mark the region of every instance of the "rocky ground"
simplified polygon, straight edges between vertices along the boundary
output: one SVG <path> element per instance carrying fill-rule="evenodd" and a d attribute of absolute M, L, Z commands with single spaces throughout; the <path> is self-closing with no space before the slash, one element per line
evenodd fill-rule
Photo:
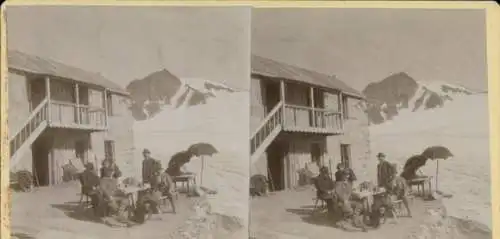
<path fill-rule="evenodd" d="M 464 239 L 468 238 L 481 239 L 491 239 L 491 231 L 481 225 L 468 221 L 459 220 L 455 218 L 447 217 L 444 208 L 439 200 L 431 201 L 424 201 L 418 198 L 414 200 L 411 206 L 413 213 L 413 218 L 401 217 L 396 225 L 390 218 L 380 229 L 374 229 L 364 232 L 355 228 L 344 230 L 334 227 L 326 218 L 325 214 L 312 214 L 314 189 L 307 187 L 298 190 L 275 193 L 271 195 L 252 199 L 251 202 L 250 237 L 257 239 L 279 239 L 283 238 L 298 239 L 313 238 L 318 239 L 325 238 L 337 238 L 364 239 L 373 238 L 400 239 L 404 238 L 425 239 Z"/>

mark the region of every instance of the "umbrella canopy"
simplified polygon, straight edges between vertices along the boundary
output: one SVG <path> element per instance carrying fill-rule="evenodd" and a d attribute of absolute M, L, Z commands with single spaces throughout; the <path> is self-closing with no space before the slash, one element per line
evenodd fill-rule
<path fill-rule="evenodd" d="M 403 171 L 400 176 L 408 180 L 412 178 L 416 177 L 416 173 L 418 169 L 425 165 L 428 159 L 426 156 L 420 155 L 412 155 L 406 162 L 403 168 Z"/>
<path fill-rule="evenodd" d="M 431 159 L 446 159 L 452 157 L 453 155 L 449 149 L 443 146 L 434 146 L 426 148 L 422 154 L 425 157 Z"/>
<path fill-rule="evenodd" d="M 190 146 L 187 151 L 197 156 L 203 156 L 205 155 L 210 156 L 214 154 L 218 153 L 218 151 L 213 145 L 206 143 L 198 143 Z"/>

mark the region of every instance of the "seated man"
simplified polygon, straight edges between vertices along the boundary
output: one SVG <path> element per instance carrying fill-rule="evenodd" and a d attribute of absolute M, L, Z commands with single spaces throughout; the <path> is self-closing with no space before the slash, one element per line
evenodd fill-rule
<path fill-rule="evenodd" d="M 325 201 L 327 205 L 329 213 L 331 213 L 334 211 L 333 196 L 332 191 L 334 188 L 334 182 L 330 176 L 329 171 L 327 167 L 322 167 L 318 176 L 315 178 L 314 183 L 315 186 L 317 191 L 317 195 L 318 199 Z"/>
<path fill-rule="evenodd" d="M 363 205 L 356 200 L 352 200 L 353 198 L 353 191 L 352 184 L 349 180 L 349 172 L 345 171 L 342 176 L 341 179 L 342 180 L 335 183 L 335 193 L 337 200 L 338 206 L 342 214 L 342 218 L 347 222 L 351 222 L 354 226 L 362 228 L 363 231 L 366 231 L 366 227 L 363 221 L 362 213 L 365 211 L 362 209 Z"/>
<path fill-rule="evenodd" d="M 99 177 L 96 172 L 95 172 L 93 163 L 89 163 L 85 164 L 85 169 L 79 176 L 80 181 L 81 185 L 81 192 L 82 196 L 80 201 L 82 201 L 84 195 L 89 196 L 92 200 L 92 205 L 94 209 L 97 207 L 97 201 L 95 197 L 93 198 L 91 195 L 95 194 L 98 187 L 100 183 L 100 181 Z"/>
<path fill-rule="evenodd" d="M 119 189 L 117 180 L 112 177 L 114 172 L 110 171 L 105 171 L 101 178 L 99 188 L 100 193 L 99 197 L 100 201 L 99 209 L 101 210 L 100 215 L 107 223 L 109 219 L 108 216 L 115 218 L 122 222 L 128 222 L 128 219 L 125 215 L 126 209 L 130 206 L 128 197 L 126 196 L 124 192 Z"/>
<path fill-rule="evenodd" d="M 103 160 L 102 165 L 100 170 L 101 176 L 101 178 L 105 177 L 107 175 L 115 179 L 116 179 L 122 176 L 122 174 L 119 168 L 115 162 L 111 159 L 107 158 L 108 159 Z"/>

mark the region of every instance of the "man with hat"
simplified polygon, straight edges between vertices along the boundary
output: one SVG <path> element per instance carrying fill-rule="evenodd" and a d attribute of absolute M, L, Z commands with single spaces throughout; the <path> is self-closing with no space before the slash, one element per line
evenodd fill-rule
<path fill-rule="evenodd" d="M 377 166 L 377 183 L 379 187 L 383 187 L 387 190 L 390 186 L 390 184 L 394 175 L 395 175 L 394 168 L 387 160 L 386 162 L 386 155 L 383 153 L 377 153 L 377 158 L 379 162 Z"/>
<path fill-rule="evenodd" d="M 319 172 L 320 172 L 318 176 L 314 179 L 314 184 L 317 190 L 317 197 L 322 200 L 326 202 L 328 210 L 331 214 L 334 210 L 332 189 L 333 190 L 335 186 L 335 184 L 333 180 L 330 175 L 329 170 L 327 167 L 324 166 L 320 168 Z"/>
<path fill-rule="evenodd" d="M 151 153 L 149 149 L 144 149 L 143 151 L 143 155 L 144 159 L 142 165 L 142 175 L 143 183 L 151 183 L 152 178 L 154 175 L 154 173 L 158 171 L 161 166 L 161 162 L 151 157 Z"/>

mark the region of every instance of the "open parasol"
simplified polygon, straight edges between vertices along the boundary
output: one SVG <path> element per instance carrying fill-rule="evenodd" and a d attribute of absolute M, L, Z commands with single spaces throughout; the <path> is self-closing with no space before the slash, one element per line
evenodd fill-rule
<path fill-rule="evenodd" d="M 200 179 L 200 184 L 202 183 L 203 179 L 203 174 L 205 162 L 204 161 L 204 156 L 211 156 L 214 154 L 218 153 L 218 150 L 212 145 L 208 143 L 198 143 L 191 145 L 187 150 L 187 152 L 189 152 L 196 156 L 201 157 L 202 161 L 202 165 Z"/>
<path fill-rule="evenodd" d="M 449 149 L 443 146 L 433 146 L 425 149 L 421 156 L 423 156 L 429 159 L 435 160 L 440 159 L 447 159 L 451 157 L 453 157 L 453 155 Z M 438 181 L 439 165 L 439 161 L 440 160 L 436 161 L 436 192 L 438 189 Z"/>

